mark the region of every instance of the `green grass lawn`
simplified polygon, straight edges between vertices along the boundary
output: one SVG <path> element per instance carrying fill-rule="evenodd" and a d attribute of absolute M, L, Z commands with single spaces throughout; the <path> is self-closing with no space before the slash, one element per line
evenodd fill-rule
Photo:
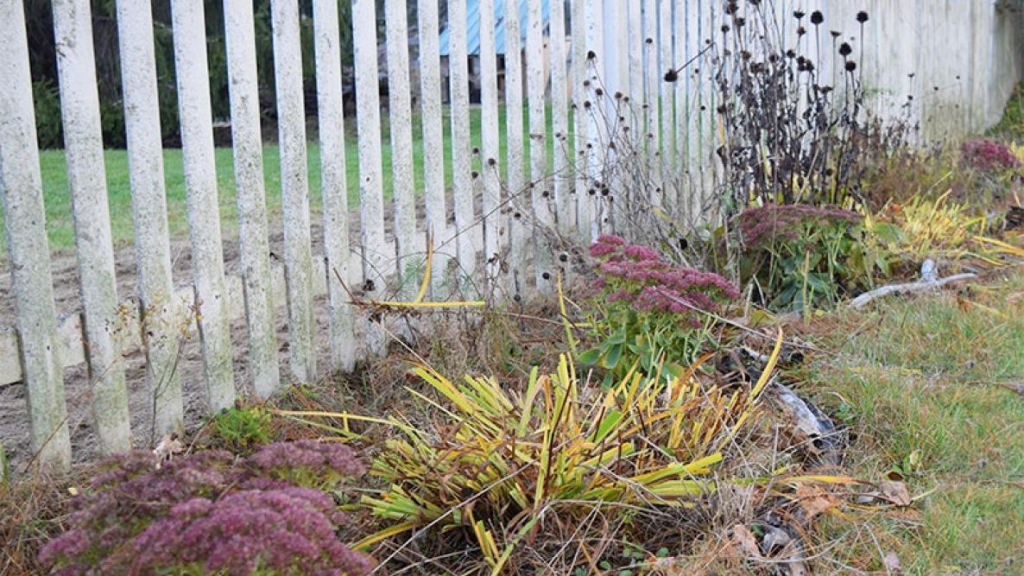
<path fill-rule="evenodd" d="M 74 249 L 74 233 L 64 150 L 43 150 L 40 154 L 47 228 L 51 249 L 56 252 L 65 252 Z M 107 150 L 105 156 L 109 199 L 113 236 L 116 247 L 129 245 L 133 238 L 132 215 L 127 156 L 126 150 Z M 169 226 L 172 236 L 187 235 L 187 218 L 182 153 L 180 149 L 164 150 L 166 192 Z M 221 215 L 225 236 L 232 236 L 237 229 L 235 188 L 232 149 L 219 148 L 215 151 Z M 274 143 L 264 145 L 264 166 L 268 210 L 272 218 L 279 214 L 281 206 L 279 149 Z M 355 133 L 356 120 L 350 117 L 347 121 L 346 155 L 349 201 L 353 208 L 358 206 L 359 163 Z M 320 149 L 314 141 L 308 145 L 309 180 L 312 210 L 316 213 L 320 208 Z M 413 123 L 415 175 L 417 191 L 421 191 L 423 184 L 423 146 L 420 114 L 414 114 Z M 383 115 L 383 146 L 382 151 L 385 199 L 390 200 L 392 175 L 391 152 L 388 144 L 389 130 L 386 111 Z M 479 147 L 481 135 L 481 110 L 474 107 L 471 111 L 471 147 Z M 445 172 L 447 183 L 451 183 L 451 150 L 449 145 L 450 125 L 446 111 L 445 124 Z M 505 110 L 503 106 L 499 110 L 501 166 L 505 167 Z M 6 237 L 0 240 L 0 256 L 6 255 Z M 549 167 L 553 153 L 553 145 L 548 141 Z M 474 170 L 480 170 L 480 157 L 474 158 Z M 527 138 L 524 152 L 529 155 L 529 142 Z M 549 110 L 547 116 L 550 134 L 551 115 Z M 524 124 L 529 116 L 524 107 Z"/>
<path fill-rule="evenodd" d="M 912 495 L 921 496 L 911 509 L 880 514 L 855 525 L 840 521 L 824 539 L 840 538 L 832 553 L 840 562 L 868 571 L 882 570 L 882 557 L 891 551 L 899 557 L 904 574 L 1024 574 L 1024 396 L 1001 385 L 1018 386 L 1024 382 L 1024 279 L 1016 275 L 997 283 L 977 287 L 963 299 L 949 293 L 939 296 L 891 299 L 868 312 L 842 315 L 823 342 L 838 353 L 813 365 L 807 375 L 813 396 L 845 420 L 853 436 L 846 463 L 856 477 L 878 481 L 893 473 L 904 477 Z"/>

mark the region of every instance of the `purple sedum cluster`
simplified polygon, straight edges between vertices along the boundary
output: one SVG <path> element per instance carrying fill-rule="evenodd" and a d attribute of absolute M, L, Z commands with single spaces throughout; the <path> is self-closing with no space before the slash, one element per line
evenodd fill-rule
<path fill-rule="evenodd" d="M 62 575 L 108 574 L 154 574 L 181 571 L 234 575 L 265 574 L 363 575 L 371 572 L 371 559 L 342 545 L 335 530 L 345 519 L 326 490 L 335 488 L 342 477 L 361 475 L 366 470 L 349 447 L 338 444 L 303 441 L 267 445 L 248 458 L 240 459 L 225 451 L 208 451 L 162 463 L 151 453 L 137 450 L 109 461 L 91 483 L 91 488 L 73 501 L 69 530 L 46 545 L 40 555 L 40 561 Z M 317 479 L 316 488 L 311 488 L 306 478 Z M 325 485 L 325 479 L 337 479 Z"/>
<path fill-rule="evenodd" d="M 719 275 L 672 264 L 663 260 L 657 251 L 649 247 L 629 244 L 623 238 L 612 235 L 601 235 L 590 248 L 590 255 L 597 260 L 595 270 L 600 276 L 596 287 L 605 291 L 607 303 L 626 302 L 639 312 L 666 312 L 680 316 L 696 327 L 700 327 L 700 319 L 694 314 L 695 310 L 714 311 L 722 300 L 739 298 L 739 292 L 732 284 Z"/>
<path fill-rule="evenodd" d="M 743 242 L 747 248 L 764 248 L 780 241 L 795 241 L 801 237 L 805 226 L 856 225 L 863 222 L 863 216 L 855 212 L 830 206 L 818 206 L 802 204 L 786 204 L 782 205 L 771 204 L 745 210 L 737 218 L 739 228 Z"/>
<path fill-rule="evenodd" d="M 1021 168 L 1022 163 L 1008 146 L 988 139 L 979 139 L 964 142 L 961 147 L 961 153 L 964 160 L 972 167 L 984 170 Z"/>

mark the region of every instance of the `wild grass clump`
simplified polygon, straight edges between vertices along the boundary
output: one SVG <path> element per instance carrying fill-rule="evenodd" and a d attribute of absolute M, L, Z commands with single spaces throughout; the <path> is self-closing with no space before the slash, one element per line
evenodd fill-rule
<path fill-rule="evenodd" d="M 365 469 L 352 450 L 343 445 L 308 440 L 267 445 L 248 458 L 239 459 L 227 452 L 210 450 L 164 462 L 149 452 L 139 451 L 120 456 L 104 464 L 87 489 L 72 501 L 67 530 L 44 547 L 39 561 L 59 574 L 223 573 L 232 575 L 265 574 L 311 574 L 355 576 L 368 573 L 372 567 L 369 558 L 344 546 L 334 531 L 346 520 L 338 510 L 331 492 L 340 488 L 343 478 L 361 475 Z"/>
<path fill-rule="evenodd" d="M 365 541 L 367 545 L 404 532 L 426 533 L 439 549 L 477 549 L 494 575 L 513 563 L 522 570 L 573 564 L 579 545 L 609 528 L 665 510 L 691 511 L 718 488 L 713 474 L 731 443 L 750 424 L 768 377 L 767 373 L 749 390 L 731 390 L 701 381 L 694 366 L 685 378 L 644 377 L 634 372 L 605 391 L 578 374 L 571 359 L 562 355 L 555 373 L 544 375 L 534 368 L 523 392 L 517 392 L 492 379 L 469 376 L 454 382 L 424 365 L 414 372 L 445 400 L 437 402 L 412 390 L 437 409 L 432 427 L 420 429 L 397 417 L 391 419 L 403 435 L 389 442 L 372 466 L 371 473 L 388 484 L 379 497 L 363 499 L 375 515 L 395 523 Z"/>
<path fill-rule="evenodd" d="M 658 372 L 680 377 L 685 373 L 685 368 L 698 357 L 703 349 L 714 342 L 712 331 L 716 324 L 716 312 L 725 304 L 740 297 L 739 291 L 728 281 L 719 275 L 669 263 L 655 250 L 645 246 L 627 243 L 622 237 L 603 234 L 589 249 L 598 278 L 595 285 L 601 292 L 591 302 L 594 312 L 590 320 L 590 338 L 599 343 L 579 357 L 583 364 L 599 366 L 609 372 L 608 385 L 635 369 L 648 375 Z"/>

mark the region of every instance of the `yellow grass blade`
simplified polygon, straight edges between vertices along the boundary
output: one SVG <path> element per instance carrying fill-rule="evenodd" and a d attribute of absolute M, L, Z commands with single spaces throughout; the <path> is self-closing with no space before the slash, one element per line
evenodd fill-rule
<path fill-rule="evenodd" d="M 353 549 L 362 551 L 366 551 L 374 545 L 388 538 L 405 532 L 414 529 L 420 525 L 420 521 L 411 521 L 395 525 L 377 532 L 367 537 L 352 545 Z"/>

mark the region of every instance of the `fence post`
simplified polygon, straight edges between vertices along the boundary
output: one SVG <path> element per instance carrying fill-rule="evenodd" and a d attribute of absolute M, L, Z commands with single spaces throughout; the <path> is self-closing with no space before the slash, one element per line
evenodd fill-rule
<path fill-rule="evenodd" d="M 298 0 L 271 0 L 276 95 L 277 99 L 284 231 L 284 264 L 288 297 L 290 370 L 293 377 L 300 382 L 309 382 L 316 378 L 316 348 L 314 341 L 313 281 L 305 120 Z"/>
<path fill-rule="evenodd" d="M 85 346 L 92 389 L 92 411 L 102 453 L 109 454 L 125 451 L 131 448 L 130 416 L 119 332 L 118 302 L 105 173 L 99 105 L 92 39 L 91 13 L 88 0 L 54 0 L 53 9 L 65 147 L 75 233 L 81 299 L 84 309 Z"/>
<path fill-rule="evenodd" d="M 543 31 L 544 27 L 541 0 L 527 0 L 527 27 L 526 50 L 527 81 L 529 112 L 530 164 L 533 242 L 535 251 L 534 263 L 536 287 L 539 293 L 550 293 L 554 281 L 552 263 L 551 244 L 547 238 L 555 222 L 547 161 L 547 139 Z"/>
<path fill-rule="evenodd" d="M 476 251 L 471 234 L 475 223 L 474 206 L 474 180 L 471 174 L 472 168 L 468 73 L 466 0 L 448 0 L 449 48 L 449 77 L 451 100 L 451 132 L 453 200 L 455 216 L 456 251 L 459 268 L 456 275 L 457 285 L 464 292 L 469 292 L 475 277 Z"/>
<path fill-rule="evenodd" d="M 250 0 L 224 0 L 225 36 L 228 65 L 232 139 L 239 228 L 240 260 L 248 336 L 248 356 L 255 394 L 262 398 L 271 397 L 280 387 L 280 372 L 275 324 L 266 212 L 259 97 L 258 90 L 253 9 Z"/>
<path fill-rule="evenodd" d="M 445 191 L 443 119 L 441 88 L 438 7 L 437 0 L 418 0 L 418 25 L 420 44 L 420 85 L 421 115 L 423 138 L 424 189 L 426 213 L 426 233 L 432 236 L 436 249 L 443 240 L 447 227 L 447 215 Z M 431 290 L 434 298 L 440 298 L 448 267 L 449 255 L 443 249 L 434 251 Z"/>
<path fill-rule="evenodd" d="M 497 74 L 497 55 L 495 33 L 494 0 L 480 0 L 479 10 L 480 18 L 481 127 L 481 168 L 483 184 L 482 209 L 484 228 L 484 251 L 485 271 L 488 293 L 493 294 L 500 271 L 500 255 L 502 240 L 505 235 L 505 225 L 501 220 L 500 157 Z"/>
<path fill-rule="evenodd" d="M 388 95 L 390 138 L 392 157 L 392 190 L 395 216 L 393 228 L 396 245 L 396 278 L 401 296 L 410 297 L 416 294 L 416 274 L 418 265 L 414 258 L 416 240 L 416 221 L 413 168 L 413 148 L 410 87 L 407 12 L 406 0 L 387 0 L 385 4 L 388 81 Z"/>
<path fill-rule="evenodd" d="M 509 221 L 509 273 L 507 286 L 515 299 L 521 299 L 525 281 L 527 234 L 525 225 L 527 210 L 526 196 L 524 144 L 521 27 L 519 0 L 503 0 L 505 5 L 505 73 L 507 194 Z"/>
<path fill-rule="evenodd" d="M 337 279 L 336 274 L 348 282 L 350 278 L 351 254 L 349 235 L 349 211 L 346 175 L 346 155 L 342 81 L 337 0 L 314 0 L 315 49 L 321 170 L 321 192 L 323 208 L 324 246 L 326 263 L 331 361 L 335 370 L 350 371 L 355 365 L 354 311 L 345 288 Z"/>
<path fill-rule="evenodd" d="M 26 29 L 22 2 L 9 1 L 0 3 L 0 93 L 0 189 L 11 269 L 24 382 L 27 390 L 32 446 L 43 466 L 64 470 L 70 466 L 71 456 L 64 391 L 63 368 L 60 358 L 42 189 L 33 104 Z"/>
<path fill-rule="evenodd" d="M 177 372 L 177 360 L 183 331 L 181 303 L 174 301 L 164 182 L 164 174 L 151 5 L 148 0 L 117 0 L 117 20 L 130 180 L 142 326 L 142 338 L 147 360 L 147 390 L 152 402 L 153 420 L 150 432 L 158 437 L 168 432 L 183 429 L 183 413 L 180 377 Z"/>
<path fill-rule="evenodd" d="M 235 398 L 228 305 L 225 285 L 212 125 L 203 0 L 172 0 L 171 4 L 185 181 L 197 321 L 202 352 L 207 395 L 210 411 L 215 412 L 233 406 Z"/>
<path fill-rule="evenodd" d="M 387 266 L 382 181 L 381 138 L 379 107 L 379 84 L 375 0 L 353 0 L 352 17 L 357 105 L 362 252 L 364 285 L 362 291 L 367 298 L 378 299 L 384 292 Z M 367 345 L 372 354 L 382 355 L 385 351 L 387 342 L 383 330 L 371 319 L 367 326 Z M 437 232 L 438 238 L 445 233 L 443 229 Z"/>

